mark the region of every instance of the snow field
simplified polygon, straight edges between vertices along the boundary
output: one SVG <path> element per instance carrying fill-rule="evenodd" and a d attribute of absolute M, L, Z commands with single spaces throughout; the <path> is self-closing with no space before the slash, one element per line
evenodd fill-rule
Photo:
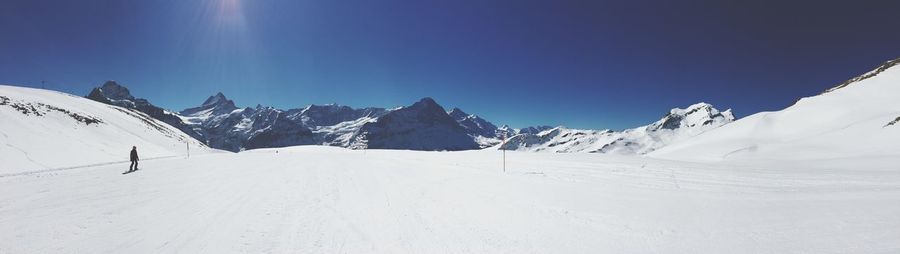
<path fill-rule="evenodd" d="M 140 171 L 123 176 L 127 163 L 4 177 L 0 178 L 0 253 L 486 253 L 898 253 L 900 245 L 900 173 L 882 163 L 896 158 L 865 158 L 828 161 L 743 164 L 690 163 L 613 155 L 507 152 L 507 173 L 502 173 L 499 151 L 431 152 L 376 150 L 357 151 L 331 147 L 308 146 L 144 161 Z"/>

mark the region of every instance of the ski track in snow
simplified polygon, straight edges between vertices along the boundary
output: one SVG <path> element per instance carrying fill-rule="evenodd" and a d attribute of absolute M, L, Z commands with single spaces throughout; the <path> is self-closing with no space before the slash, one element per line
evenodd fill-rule
<path fill-rule="evenodd" d="M 0 132 L 0 134 L 2 134 L 4 138 L 4 142 L 3 143 L 8 147 L 21 153 L 26 159 L 32 163 L 41 167 L 47 168 L 47 166 L 34 160 L 26 151 L 13 145 L 9 142 L 9 137 L 6 133 Z M 0 177 L 3 177 L 5 175 L 1 174 L 0 173 Z"/>
<path fill-rule="evenodd" d="M 643 158 L 579 154 L 507 153 L 507 173 L 501 172 L 500 154 L 495 151 L 445 152 L 357 151 L 326 147 L 298 147 L 142 161 L 140 171 L 122 176 L 126 164 L 102 165 L 86 168 L 0 178 L 0 253 L 468 253 L 796 253 L 898 253 L 900 243 L 900 171 L 876 168 L 830 168 L 806 164 L 760 166 L 686 163 Z"/>

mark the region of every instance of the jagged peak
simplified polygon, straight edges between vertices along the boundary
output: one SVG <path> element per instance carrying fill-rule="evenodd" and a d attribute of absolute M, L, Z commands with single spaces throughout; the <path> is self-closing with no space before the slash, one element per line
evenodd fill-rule
<path fill-rule="evenodd" d="M 105 88 L 109 87 L 111 88 L 122 87 L 121 85 L 116 82 L 118 81 L 112 80 L 108 80 L 104 82 L 104 83 L 101 87 L 101 88 Z"/>
<path fill-rule="evenodd" d="M 703 110 L 705 110 L 708 112 L 713 111 L 717 111 L 711 104 L 704 102 L 700 102 L 691 105 L 683 109 L 681 108 L 674 108 L 670 110 L 669 114 L 672 115 L 685 115 L 689 114 Z"/>
<path fill-rule="evenodd" d="M 201 106 L 192 108 L 185 109 L 180 112 L 183 115 L 190 115 L 204 111 L 212 109 L 217 114 L 228 114 L 235 110 L 239 109 L 232 100 L 227 99 L 223 93 L 219 92 L 214 95 L 207 98 Z"/>
<path fill-rule="evenodd" d="M 661 119 L 645 128 L 651 132 L 662 129 L 674 130 L 683 127 L 703 126 L 717 122 L 730 122 L 735 119 L 730 109 L 724 111 L 720 111 L 711 104 L 702 102 L 688 106 L 686 109 L 678 108 L 674 108 L 666 115 Z"/>
<path fill-rule="evenodd" d="M 420 99 L 416 104 L 437 105 L 439 104 L 433 99 L 434 98 L 429 97 L 424 97 Z"/>
<path fill-rule="evenodd" d="M 117 100 L 121 100 L 125 99 L 129 100 L 133 100 L 134 98 L 127 87 L 121 85 L 114 80 L 108 80 L 99 87 L 92 90 L 92 94 L 100 95 L 108 99 Z"/>
<path fill-rule="evenodd" d="M 446 113 L 446 111 L 444 111 L 443 107 L 438 104 L 435 100 L 429 97 L 424 97 L 417 102 L 406 108 L 423 109 L 436 110 L 440 110 L 441 112 Z"/>
<path fill-rule="evenodd" d="M 207 98 L 202 104 L 202 106 L 205 106 L 219 104 L 230 102 L 227 98 L 222 92 L 218 92 L 218 93 L 214 95 Z"/>

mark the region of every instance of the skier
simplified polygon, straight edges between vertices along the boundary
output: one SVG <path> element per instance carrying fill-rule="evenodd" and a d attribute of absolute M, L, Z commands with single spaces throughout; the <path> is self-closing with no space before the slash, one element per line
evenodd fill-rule
<path fill-rule="evenodd" d="M 136 146 L 133 146 L 133 148 L 131 151 L 130 156 L 131 164 L 128 172 L 130 172 L 138 170 L 138 167 L 137 169 L 139 158 L 136 150 Z"/>

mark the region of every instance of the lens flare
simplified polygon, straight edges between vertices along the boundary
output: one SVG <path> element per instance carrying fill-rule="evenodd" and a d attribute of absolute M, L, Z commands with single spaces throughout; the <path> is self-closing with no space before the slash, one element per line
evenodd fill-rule
<path fill-rule="evenodd" d="M 191 63 L 192 67 L 182 71 L 193 75 L 200 73 L 210 82 L 233 85 L 237 83 L 257 83 L 263 77 L 261 73 L 266 64 L 262 56 L 265 55 L 253 30 L 244 5 L 252 3 L 239 0 L 204 0 L 200 2 L 184 3 L 181 8 L 190 8 L 194 13 L 189 22 L 175 28 L 182 34 L 178 48 L 180 53 L 176 54 L 174 61 Z M 172 76 L 180 76 L 174 72 Z"/>
<path fill-rule="evenodd" d="M 216 16 L 217 22 L 224 23 L 230 25 L 238 25 L 242 26 L 245 25 L 245 18 L 240 0 L 218 0 L 213 2 L 216 12 Z"/>

